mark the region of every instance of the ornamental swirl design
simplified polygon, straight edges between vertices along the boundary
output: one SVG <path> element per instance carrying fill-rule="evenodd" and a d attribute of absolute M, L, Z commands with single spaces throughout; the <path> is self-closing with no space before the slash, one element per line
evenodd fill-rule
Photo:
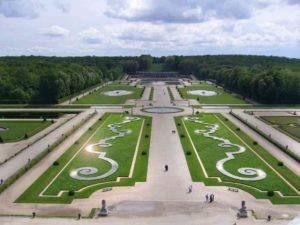
<path fill-rule="evenodd" d="M 101 151 L 101 152 L 95 150 L 94 147 L 97 146 L 104 148 L 108 148 L 112 146 L 112 143 L 108 142 L 117 138 L 121 138 L 133 132 L 129 129 L 123 130 L 118 130 L 120 129 L 122 125 L 135 121 L 140 120 L 140 118 L 138 117 L 131 117 L 127 116 L 129 117 L 125 117 L 123 121 L 119 123 L 115 123 L 107 125 L 107 126 L 111 131 L 117 135 L 113 136 L 102 139 L 97 143 L 89 145 L 85 148 L 86 151 L 90 153 L 98 155 L 98 159 L 106 161 L 111 165 L 111 167 L 109 171 L 98 176 L 90 176 L 99 172 L 97 168 L 93 167 L 82 167 L 72 170 L 69 175 L 73 178 L 79 180 L 83 180 L 88 181 L 102 179 L 109 176 L 113 174 L 117 171 L 118 167 L 118 163 L 112 159 L 105 157 L 106 153 L 106 152 Z"/>
<path fill-rule="evenodd" d="M 243 167 L 238 169 L 237 172 L 242 175 L 249 176 L 254 176 L 252 177 L 243 177 L 232 174 L 226 170 L 225 171 L 224 164 L 227 162 L 231 160 L 235 159 L 235 155 L 244 153 L 247 149 L 245 147 L 237 144 L 232 143 L 230 140 L 215 136 L 211 135 L 213 134 L 219 129 L 219 125 L 217 124 L 212 124 L 201 121 L 199 118 L 195 117 L 184 117 L 185 120 L 204 125 L 204 126 L 208 130 L 196 129 L 194 133 L 201 134 L 206 138 L 210 138 L 214 140 L 216 140 L 222 142 L 218 144 L 219 147 L 226 148 L 237 147 L 239 150 L 235 152 L 227 152 L 225 153 L 227 157 L 218 161 L 217 160 L 216 166 L 217 170 L 221 172 L 223 174 L 229 177 L 240 180 L 249 181 L 255 181 L 265 179 L 267 175 L 266 174 L 263 170 L 255 168 L 247 167 Z"/>

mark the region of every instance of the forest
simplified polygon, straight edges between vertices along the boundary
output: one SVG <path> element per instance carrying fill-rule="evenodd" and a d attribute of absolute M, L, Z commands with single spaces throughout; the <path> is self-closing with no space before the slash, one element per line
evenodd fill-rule
<path fill-rule="evenodd" d="M 175 70 L 185 74 L 194 74 L 199 80 L 210 80 L 223 87 L 228 90 L 236 92 L 247 98 L 254 100 L 259 103 L 272 104 L 291 104 L 300 103 L 300 59 L 291 59 L 280 57 L 252 56 L 231 55 L 223 56 L 199 56 L 181 57 L 175 56 L 167 57 L 165 61 L 165 66 L 167 70 Z"/>
<path fill-rule="evenodd" d="M 76 57 L 53 57 L 31 56 L 9 57 L 0 57 L 0 104 L 56 104 L 62 99 L 80 91 L 101 83 L 111 80 L 119 79 L 123 73 L 133 74 L 137 71 L 151 70 L 151 65 L 158 63 L 164 65 L 163 69 L 167 71 L 177 71 L 184 74 L 194 74 L 198 79 L 214 81 L 228 90 L 236 92 L 246 97 L 261 103 L 282 104 L 280 103 L 289 104 L 300 103 L 300 59 L 292 59 L 279 57 L 232 55 L 181 56 L 153 57 L 149 55 L 143 55 L 134 57 L 98 57 L 94 56 Z"/>

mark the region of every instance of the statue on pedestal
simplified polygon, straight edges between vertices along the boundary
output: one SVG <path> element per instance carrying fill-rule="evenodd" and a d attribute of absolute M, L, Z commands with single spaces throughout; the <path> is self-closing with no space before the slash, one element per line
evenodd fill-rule
<path fill-rule="evenodd" d="M 103 198 L 102 202 L 102 206 L 100 210 L 98 215 L 101 216 L 108 216 L 108 212 L 109 214 L 108 209 L 106 205 L 106 202 Z"/>
<path fill-rule="evenodd" d="M 247 212 L 246 207 L 245 201 L 242 201 L 241 203 L 241 207 L 238 212 L 237 215 L 238 218 L 247 218 L 248 216 Z"/>

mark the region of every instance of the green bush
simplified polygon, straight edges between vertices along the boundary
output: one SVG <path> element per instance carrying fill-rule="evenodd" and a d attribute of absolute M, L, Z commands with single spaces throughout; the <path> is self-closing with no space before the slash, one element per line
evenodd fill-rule
<path fill-rule="evenodd" d="M 59 164 L 59 162 L 58 161 L 54 161 L 53 166 L 58 166 Z"/>
<path fill-rule="evenodd" d="M 284 163 L 282 161 L 278 161 L 277 165 L 280 166 L 284 166 Z"/>
<path fill-rule="evenodd" d="M 274 196 L 274 191 L 267 191 L 267 196 L 271 197 Z"/>
<path fill-rule="evenodd" d="M 143 155 L 147 155 L 147 152 L 146 151 L 142 151 L 141 155 L 142 154 Z"/>
<path fill-rule="evenodd" d="M 70 196 L 74 196 L 75 194 L 76 193 L 72 190 L 69 190 L 68 195 Z"/>
<path fill-rule="evenodd" d="M 257 145 L 258 143 L 255 141 L 253 141 L 253 145 Z"/>
<path fill-rule="evenodd" d="M 188 156 L 192 155 L 192 152 L 190 151 L 186 151 L 186 155 Z"/>

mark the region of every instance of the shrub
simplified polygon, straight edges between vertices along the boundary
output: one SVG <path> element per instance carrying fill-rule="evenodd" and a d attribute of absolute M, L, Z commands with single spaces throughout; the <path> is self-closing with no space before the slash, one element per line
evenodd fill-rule
<path fill-rule="evenodd" d="M 89 127 L 89 130 L 92 131 L 93 130 L 92 127 Z"/>
<path fill-rule="evenodd" d="M 75 141 L 76 146 L 78 143 L 79 145 L 79 141 Z"/>
<path fill-rule="evenodd" d="M 185 135 L 183 134 L 180 135 L 181 138 L 185 138 Z"/>
<path fill-rule="evenodd" d="M 26 133 L 25 132 L 24 138 L 27 139 L 28 138 L 28 134 Z"/>
<path fill-rule="evenodd" d="M 225 121 L 228 121 L 227 117 L 226 119 L 225 117 Z"/>
<path fill-rule="evenodd" d="M 147 123 L 146 126 L 150 126 L 150 123 Z"/>
<path fill-rule="evenodd" d="M 101 121 L 102 119 L 103 118 L 99 118 L 98 121 Z"/>
<path fill-rule="evenodd" d="M 188 156 L 192 155 L 192 152 L 190 151 L 186 151 L 186 155 Z"/>
<path fill-rule="evenodd" d="M 271 197 L 274 196 L 274 191 L 267 191 L 267 196 Z"/>
<path fill-rule="evenodd" d="M 59 162 L 58 161 L 54 161 L 53 166 L 58 166 L 59 164 Z"/>
<path fill-rule="evenodd" d="M 177 126 L 181 126 L 181 124 L 179 123 L 177 123 Z"/>
<path fill-rule="evenodd" d="M 147 134 L 146 133 L 145 138 L 148 138 L 150 136 Z"/>
<path fill-rule="evenodd" d="M 236 131 L 240 131 L 240 128 L 236 128 Z"/>
<path fill-rule="evenodd" d="M 69 190 L 68 193 L 69 196 L 74 196 L 75 194 L 76 193 L 72 190 Z"/>
<path fill-rule="evenodd" d="M 253 145 L 257 145 L 258 143 L 255 141 L 253 141 Z"/>
<path fill-rule="evenodd" d="M 196 111 L 196 114 L 199 114 L 199 111 Z"/>
<path fill-rule="evenodd" d="M 147 155 L 147 152 L 146 151 L 142 151 L 141 155 L 142 154 L 143 155 Z"/>
<path fill-rule="evenodd" d="M 280 166 L 284 166 L 284 163 L 282 161 L 278 161 L 277 165 Z"/>
<path fill-rule="evenodd" d="M 0 135 L 0 143 L 3 143 L 4 141 L 2 137 Z"/>
<path fill-rule="evenodd" d="M 44 122 L 48 120 L 44 117 L 43 120 Z"/>
<path fill-rule="evenodd" d="M 51 121 L 52 125 L 54 122 L 53 118 Z"/>

